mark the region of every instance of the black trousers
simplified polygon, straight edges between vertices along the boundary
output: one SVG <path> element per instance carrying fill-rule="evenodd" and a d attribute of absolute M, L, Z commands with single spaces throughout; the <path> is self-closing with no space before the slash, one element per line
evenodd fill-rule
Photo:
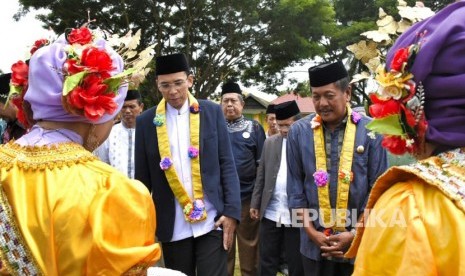
<path fill-rule="evenodd" d="M 227 275 L 227 251 L 224 250 L 223 245 L 223 231 L 214 230 L 206 234 L 196 238 L 193 237 L 173 242 L 166 242 L 162 243 L 163 255 L 166 268 L 177 270 L 182 272 L 189 276 L 193 276 L 197 275 L 202 276 L 223 276 Z"/>
<path fill-rule="evenodd" d="M 319 261 L 312 260 L 302 255 L 302 260 L 304 268 L 305 276 L 348 276 L 352 275 L 354 268 L 353 264 L 349 262 L 336 262 L 326 259 L 322 259 Z"/>
<path fill-rule="evenodd" d="M 300 228 L 286 227 L 283 225 L 277 228 L 277 223 L 268 219 L 263 218 L 260 223 L 260 246 L 259 244 L 260 252 L 260 276 L 275 276 L 279 270 L 281 252 L 285 250 L 285 261 L 287 262 L 290 276 L 299 276 L 303 275 L 303 268 L 301 260 L 300 247 Z"/>

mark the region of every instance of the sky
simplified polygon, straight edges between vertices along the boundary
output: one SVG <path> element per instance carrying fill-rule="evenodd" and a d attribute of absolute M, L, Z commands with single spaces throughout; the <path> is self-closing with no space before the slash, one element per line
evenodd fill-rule
<path fill-rule="evenodd" d="M 17 0 L 2 0 L 0 12 L 0 34 L 3 40 L 0 44 L 0 70 L 4 72 L 4 73 L 11 72 L 11 65 L 19 60 L 24 60 L 28 58 L 30 48 L 37 39 L 53 37 L 53 32 L 42 28 L 42 23 L 35 19 L 36 12 L 30 12 L 19 21 L 17 22 L 13 19 L 13 15 L 19 10 L 19 4 Z"/>

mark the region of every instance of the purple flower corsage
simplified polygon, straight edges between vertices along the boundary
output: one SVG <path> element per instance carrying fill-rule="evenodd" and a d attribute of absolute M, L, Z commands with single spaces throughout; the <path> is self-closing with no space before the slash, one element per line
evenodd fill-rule
<path fill-rule="evenodd" d="M 201 111 L 200 106 L 198 103 L 192 103 L 194 104 L 190 105 L 190 112 L 194 114 L 196 114 L 200 112 Z"/>
<path fill-rule="evenodd" d="M 153 120 L 153 124 L 158 127 L 159 127 L 163 125 L 165 120 L 165 116 L 160 114 L 156 114 Z"/>
<path fill-rule="evenodd" d="M 362 116 L 358 113 L 354 111 L 352 111 L 351 116 L 352 122 L 355 124 L 359 124 L 357 123 L 361 120 Z"/>
<path fill-rule="evenodd" d="M 322 170 L 317 170 L 313 175 L 315 183 L 317 186 L 318 187 L 323 187 L 327 185 L 328 183 L 328 178 L 329 180 L 328 174 L 327 172 Z"/>
<path fill-rule="evenodd" d="M 186 219 L 190 221 L 198 221 L 203 219 L 204 217 L 205 209 L 205 205 L 202 199 L 195 199 L 193 203 L 189 203 L 184 206 L 184 210 L 183 211 L 186 216 Z"/>
<path fill-rule="evenodd" d="M 191 145 L 188 149 L 188 155 L 191 159 L 194 158 L 198 157 L 199 153 L 199 150 L 196 148 L 192 146 Z"/>
<path fill-rule="evenodd" d="M 166 157 L 162 159 L 160 163 L 160 167 L 162 170 L 166 170 L 170 168 L 171 167 L 173 163 L 171 159 L 168 157 Z"/>

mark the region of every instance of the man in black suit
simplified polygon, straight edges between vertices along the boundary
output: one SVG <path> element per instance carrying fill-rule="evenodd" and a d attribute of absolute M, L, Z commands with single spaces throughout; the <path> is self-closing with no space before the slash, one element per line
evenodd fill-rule
<path fill-rule="evenodd" d="M 158 105 L 144 112 L 137 118 L 135 156 L 135 178 L 143 182 L 151 192 L 156 207 L 157 223 L 157 236 L 162 245 L 166 268 L 179 270 L 188 275 L 227 275 L 227 250 L 231 249 L 233 233 L 240 218 L 241 207 L 239 182 L 235 167 L 225 120 L 219 105 L 205 100 L 197 100 L 188 92 L 194 81 L 186 58 L 182 53 L 156 57 L 156 83 L 164 98 Z"/>
<path fill-rule="evenodd" d="M 300 111 L 295 101 L 290 101 L 279 104 L 274 107 L 277 123 L 280 134 L 272 136 L 266 139 L 259 165 L 254 189 L 250 206 L 250 217 L 255 220 L 260 220 L 260 233 L 259 237 L 260 243 L 260 276 L 275 276 L 279 269 L 280 254 L 284 251 L 289 270 L 289 275 L 294 276 L 303 275 L 303 269 L 300 252 L 300 229 L 291 225 L 292 222 L 288 205 L 287 188 L 287 161 L 286 154 L 287 134 L 291 125 L 300 118 Z"/>

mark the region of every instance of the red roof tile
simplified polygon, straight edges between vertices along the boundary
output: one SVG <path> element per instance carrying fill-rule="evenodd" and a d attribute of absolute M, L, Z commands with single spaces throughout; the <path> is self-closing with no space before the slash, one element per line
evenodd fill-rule
<path fill-rule="evenodd" d="M 315 109 L 311 98 L 309 97 L 301 97 L 300 95 L 292 93 L 288 93 L 284 95 L 277 98 L 270 103 L 275 104 L 277 104 L 285 102 L 294 100 L 297 101 L 298 106 L 301 112 L 304 113 L 310 113 L 315 112 Z"/>

